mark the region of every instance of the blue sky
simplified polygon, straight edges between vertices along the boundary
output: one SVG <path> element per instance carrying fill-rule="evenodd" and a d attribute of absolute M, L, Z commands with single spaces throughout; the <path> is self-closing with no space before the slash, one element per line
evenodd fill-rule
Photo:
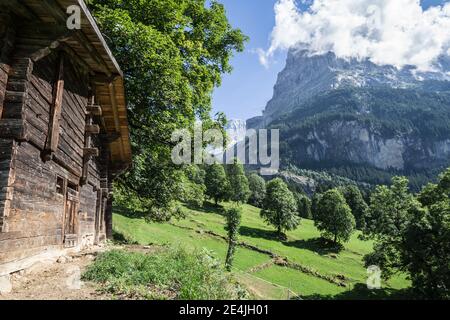
<path fill-rule="evenodd" d="M 229 119 L 246 119 L 261 114 L 267 102 L 272 96 L 278 72 L 282 70 L 285 64 L 286 52 L 278 51 L 275 55 L 268 69 L 259 64 L 258 55 L 253 51 L 259 48 L 267 49 L 270 45 L 270 35 L 275 23 L 274 6 L 277 0 L 220 0 L 225 6 L 230 21 L 233 26 L 241 29 L 250 39 L 244 52 L 237 55 L 233 58 L 232 63 L 234 70 L 231 74 L 224 76 L 222 86 L 215 90 L 213 100 L 213 112 L 222 111 L 226 113 Z M 425 0 L 421 2 L 424 8 L 448 2 L 448 0 Z"/>

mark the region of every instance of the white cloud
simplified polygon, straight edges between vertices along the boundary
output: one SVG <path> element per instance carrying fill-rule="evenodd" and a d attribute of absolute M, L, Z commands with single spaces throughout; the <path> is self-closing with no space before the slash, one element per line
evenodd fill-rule
<path fill-rule="evenodd" d="M 267 52 L 260 48 L 258 48 L 252 52 L 255 53 L 258 55 L 260 64 L 267 68 L 269 67 L 269 60 L 270 58 Z"/>
<path fill-rule="evenodd" d="M 399 68 L 406 65 L 414 65 L 423 70 L 431 70 L 433 64 L 439 56 L 450 53 L 450 1 L 442 6 L 431 7 L 423 11 L 419 0 L 314 0 L 307 11 L 299 11 L 295 0 L 278 0 L 275 6 L 275 12 L 276 24 L 272 32 L 270 48 L 266 51 L 262 50 L 258 51 L 261 63 L 267 66 L 276 50 L 283 50 L 296 46 L 307 49 L 313 54 L 317 54 L 332 51 L 338 56 L 344 58 L 367 58 L 377 64 L 386 64 L 393 65 Z"/>

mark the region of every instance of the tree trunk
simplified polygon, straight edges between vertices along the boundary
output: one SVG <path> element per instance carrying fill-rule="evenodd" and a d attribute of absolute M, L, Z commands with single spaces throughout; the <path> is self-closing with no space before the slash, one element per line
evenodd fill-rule
<path fill-rule="evenodd" d="M 231 272 L 233 260 L 235 246 L 235 242 L 231 240 L 230 239 L 229 244 L 226 258 L 225 267 L 228 272 Z"/>

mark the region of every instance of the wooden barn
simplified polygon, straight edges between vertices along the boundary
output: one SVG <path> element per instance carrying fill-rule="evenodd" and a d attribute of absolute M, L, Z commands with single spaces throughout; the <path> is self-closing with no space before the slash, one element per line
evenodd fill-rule
<path fill-rule="evenodd" d="M 26 268 L 38 261 L 95 245 L 110 237 L 112 232 L 112 181 L 131 165 L 131 153 L 122 73 L 83 0 L 0 0 L 0 276 Z M 80 17 L 78 28 L 66 23 L 70 17 Z"/>

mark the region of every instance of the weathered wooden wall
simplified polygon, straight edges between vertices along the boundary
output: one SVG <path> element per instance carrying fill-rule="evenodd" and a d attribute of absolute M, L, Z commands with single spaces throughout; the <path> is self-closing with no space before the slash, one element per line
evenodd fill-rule
<path fill-rule="evenodd" d="M 10 69 L 10 56 L 14 45 L 15 35 L 15 31 L 11 24 L 11 17 L 6 9 L 0 7 L 0 88 L 0 120 L 3 110 L 6 93 L 6 88 L 8 80 L 8 76 Z M 4 220 L 4 211 L 7 210 L 10 204 L 9 197 L 10 199 L 9 176 L 14 142 L 10 139 L 5 139 L 2 135 L 0 138 L 0 218 L 0 233 L 3 230 Z M 3 127 L 3 123 L 0 123 L 0 127 Z M 1 234 L 0 234 L 0 241 L 2 236 Z"/>
<path fill-rule="evenodd" d="M 8 51 L 10 55 L 0 63 L 0 103 L 3 111 L 1 115 L 0 124 L 10 128 L 13 123 L 17 128 L 10 134 L 0 134 L 0 263 L 15 261 L 37 254 L 49 248 L 62 248 L 64 239 L 63 224 L 65 205 L 65 194 L 57 194 L 57 177 L 64 178 L 66 188 L 70 183 L 79 193 L 78 232 L 80 245 L 87 246 L 105 237 L 106 229 L 105 217 L 106 201 L 110 185 L 108 170 L 109 158 L 106 144 L 98 138 L 93 138 L 91 146 L 100 148 L 100 156 L 89 161 L 88 179 L 85 184 L 80 185 L 84 163 L 86 112 L 90 91 L 88 74 L 79 71 L 74 61 L 68 56 L 64 59 L 64 89 L 59 127 L 59 137 L 58 146 L 50 161 L 44 161 L 42 156 L 46 146 L 51 118 L 50 112 L 54 97 L 54 84 L 57 77 L 60 54 L 56 51 L 34 63 L 22 50 Z M 24 36 L 18 31 L 16 38 L 17 48 L 25 47 L 31 42 L 38 44 L 43 39 L 29 39 L 29 35 Z M 2 19 L 0 14 L 0 40 L 2 37 Z M 96 233 L 97 226 L 102 226 L 100 233 Z M 3 61 L 7 61 L 6 68 L 2 66 Z M 11 40 L 14 33 L 8 33 Z"/>

